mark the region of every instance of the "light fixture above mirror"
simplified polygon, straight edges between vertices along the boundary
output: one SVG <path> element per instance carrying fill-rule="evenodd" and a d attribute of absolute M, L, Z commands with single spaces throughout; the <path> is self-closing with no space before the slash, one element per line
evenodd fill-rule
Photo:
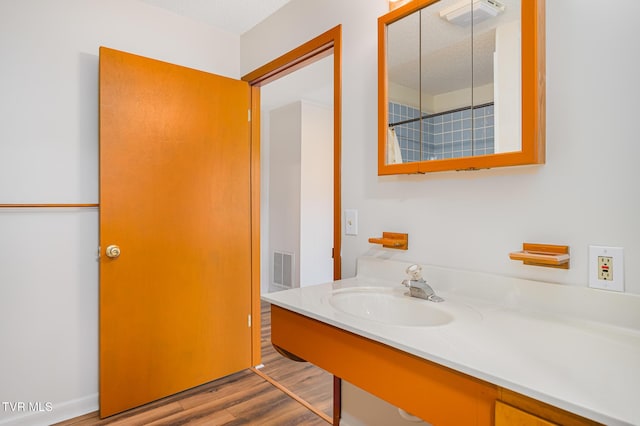
<path fill-rule="evenodd" d="M 389 5 L 389 10 L 392 10 L 400 7 L 408 3 L 413 0 L 390 0 L 388 1 Z"/>
<path fill-rule="evenodd" d="M 449 22 L 458 26 L 467 27 L 472 24 L 476 25 L 488 19 L 493 18 L 504 12 L 505 8 L 503 4 L 493 0 L 474 0 L 471 4 L 469 0 L 464 0 L 440 11 L 439 16 Z"/>

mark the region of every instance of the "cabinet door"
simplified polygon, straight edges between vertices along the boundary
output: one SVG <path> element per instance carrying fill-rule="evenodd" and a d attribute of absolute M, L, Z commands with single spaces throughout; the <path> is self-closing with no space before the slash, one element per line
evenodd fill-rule
<path fill-rule="evenodd" d="M 501 402 L 502 401 L 496 401 L 495 422 L 495 426 L 549 426 L 558 425 L 557 423 L 553 423 Z"/>

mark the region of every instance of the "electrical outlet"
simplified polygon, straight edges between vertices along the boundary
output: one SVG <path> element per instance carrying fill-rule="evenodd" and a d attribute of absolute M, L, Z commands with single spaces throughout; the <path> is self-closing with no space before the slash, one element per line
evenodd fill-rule
<path fill-rule="evenodd" d="M 624 271 L 623 248 L 619 247 L 589 246 L 589 287 L 624 292 Z"/>
<path fill-rule="evenodd" d="M 612 264 L 613 258 L 609 256 L 598 256 L 598 280 L 604 280 L 613 281 L 613 268 Z"/>

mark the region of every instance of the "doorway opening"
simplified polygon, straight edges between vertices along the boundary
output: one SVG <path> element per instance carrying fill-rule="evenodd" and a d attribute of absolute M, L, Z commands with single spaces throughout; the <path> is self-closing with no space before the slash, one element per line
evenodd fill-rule
<path fill-rule="evenodd" d="M 337 26 L 244 77 L 252 87 L 252 150 L 260 160 L 253 160 L 254 178 L 252 209 L 261 211 L 253 220 L 253 230 L 260 233 L 259 243 L 254 236 L 252 252 L 260 254 L 260 263 L 252 268 L 254 290 L 264 293 L 341 279 L 340 239 L 341 199 L 340 173 L 341 153 L 341 27 Z M 268 304 L 261 304 L 259 294 L 253 296 L 253 315 L 262 318 L 262 328 L 254 327 L 254 358 L 262 361 L 263 366 L 257 372 L 270 378 L 298 398 L 308 402 L 312 410 L 335 424 L 340 412 L 340 380 L 315 367 L 280 358 L 270 345 L 270 313 Z M 334 396 L 328 405 L 327 394 Z"/>

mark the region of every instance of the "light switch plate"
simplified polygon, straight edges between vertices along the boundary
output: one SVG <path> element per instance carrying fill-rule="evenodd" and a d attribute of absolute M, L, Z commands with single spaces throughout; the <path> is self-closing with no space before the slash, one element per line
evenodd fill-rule
<path fill-rule="evenodd" d="M 589 287 L 622 292 L 624 291 L 624 263 L 623 248 L 619 247 L 589 246 Z"/>
<path fill-rule="evenodd" d="M 345 235 L 358 235 L 358 214 L 357 210 L 351 209 L 345 209 Z"/>

